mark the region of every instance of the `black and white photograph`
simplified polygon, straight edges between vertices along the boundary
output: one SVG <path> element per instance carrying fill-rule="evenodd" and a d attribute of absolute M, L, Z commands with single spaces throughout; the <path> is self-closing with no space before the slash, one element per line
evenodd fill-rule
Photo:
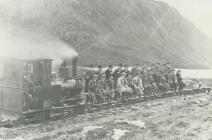
<path fill-rule="evenodd" d="M 212 0 L 0 0 L 0 140 L 212 140 L 212 13 Z"/>

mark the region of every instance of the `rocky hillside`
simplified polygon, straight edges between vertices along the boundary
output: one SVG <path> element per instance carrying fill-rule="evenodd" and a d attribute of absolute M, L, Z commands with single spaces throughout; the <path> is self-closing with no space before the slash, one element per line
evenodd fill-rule
<path fill-rule="evenodd" d="M 151 0 L 67 0 L 17 0 L 15 4 L 13 0 L 10 4 L 2 5 L 0 12 L 1 20 L 5 22 L 13 25 L 31 34 L 46 34 L 49 36 L 62 40 L 76 49 L 80 56 L 80 64 L 85 66 L 90 63 L 99 64 L 117 64 L 121 62 L 124 63 L 141 63 L 145 60 L 152 62 L 172 62 L 175 66 L 183 68 L 204 68 L 209 66 L 212 61 L 206 54 L 210 54 L 208 50 L 212 50 L 208 48 L 210 40 L 190 22 L 182 17 L 177 10 L 165 3 Z"/>

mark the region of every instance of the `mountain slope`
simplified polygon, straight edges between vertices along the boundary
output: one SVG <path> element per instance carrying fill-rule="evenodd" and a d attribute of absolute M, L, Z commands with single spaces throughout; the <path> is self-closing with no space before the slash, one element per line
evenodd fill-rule
<path fill-rule="evenodd" d="M 166 3 L 149 0 L 66 0 L 31 0 L 30 2 L 26 0 L 19 0 L 20 6 L 10 11 L 11 7 L 7 7 L 6 10 L 0 11 L 1 15 L 6 18 L 2 19 L 22 29 L 23 29 L 30 33 L 37 34 L 44 33 L 55 38 L 62 40 L 77 50 L 80 56 L 80 65 L 88 65 L 89 63 L 100 64 L 112 64 L 125 63 L 130 64 L 137 63 L 141 63 L 146 60 L 152 62 L 172 62 L 175 66 L 183 68 L 201 68 L 208 67 L 211 61 L 207 54 L 210 54 L 208 50 L 212 50 L 208 47 L 211 41 L 192 24 L 181 16 L 176 9 L 169 7 Z"/>

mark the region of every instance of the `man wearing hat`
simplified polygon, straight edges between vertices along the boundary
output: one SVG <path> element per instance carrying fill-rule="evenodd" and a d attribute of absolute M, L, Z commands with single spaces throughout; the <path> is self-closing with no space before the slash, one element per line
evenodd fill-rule
<path fill-rule="evenodd" d="M 117 83 L 117 81 L 119 77 L 120 77 L 122 72 L 123 72 L 122 67 L 123 69 L 123 65 L 121 64 L 119 64 L 118 70 L 117 68 L 113 74 L 113 76 L 115 83 L 116 85 Z"/>
<path fill-rule="evenodd" d="M 93 67 L 94 67 L 92 63 L 90 66 L 89 64 L 89 71 L 86 73 L 85 78 L 85 85 L 84 92 L 87 93 L 88 93 L 88 87 L 89 81 L 93 79 L 94 71 Z"/>
<path fill-rule="evenodd" d="M 121 71 L 126 73 L 126 76 L 130 75 L 131 73 L 130 69 L 129 71 L 129 66 L 126 64 L 125 63 L 123 70 Z"/>
<path fill-rule="evenodd" d="M 112 65 L 109 65 L 107 70 L 105 72 L 106 80 L 108 80 L 113 73 L 112 68 L 113 68 Z"/>
<path fill-rule="evenodd" d="M 148 68 L 149 62 L 145 61 L 144 62 L 142 68 L 142 70 L 143 72 L 148 70 Z"/>
<path fill-rule="evenodd" d="M 172 67 L 171 63 L 167 62 L 166 64 L 168 68 L 172 69 Z"/>
<path fill-rule="evenodd" d="M 161 68 L 161 70 L 163 73 L 166 72 L 167 68 L 167 65 L 165 64 L 163 64 Z"/>
<path fill-rule="evenodd" d="M 138 75 L 138 73 L 141 73 L 141 71 L 139 71 L 139 64 L 135 64 L 131 71 L 131 72 L 133 76 L 134 77 Z"/>
<path fill-rule="evenodd" d="M 161 67 L 161 65 L 158 61 L 158 63 L 156 63 L 156 67 Z"/>
<path fill-rule="evenodd" d="M 101 64 L 100 66 L 99 64 L 98 69 L 98 70 L 95 74 L 99 76 L 99 79 L 104 73 L 104 72 Z"/>

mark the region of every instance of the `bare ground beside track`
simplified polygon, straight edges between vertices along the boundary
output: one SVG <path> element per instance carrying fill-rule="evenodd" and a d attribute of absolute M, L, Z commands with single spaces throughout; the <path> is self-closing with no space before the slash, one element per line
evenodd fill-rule
<path fill-rule="evenodd" d="M 91 140 L 111 140 L 115 139 L 126 140 L 167 140 L 212 140 L 212 95 L 208 94 L 200 94 L 198 95 L 193 95 L 178 97 L 174 97 L 167 99 L 162 99 L 154 101 L 141 103 L 119 107 L 117 107 L 107 110 L 103 110 L 98 112 L 86 114 L 58 121 L 53 121 L 42 124 L 33 124 L 25 126 L 21 126 L 14 128 L 0 128 L 0 139 L 25 139 L 48 140 L 52 139 L 71 140 L 84 140 L 82 139 Z"/>

